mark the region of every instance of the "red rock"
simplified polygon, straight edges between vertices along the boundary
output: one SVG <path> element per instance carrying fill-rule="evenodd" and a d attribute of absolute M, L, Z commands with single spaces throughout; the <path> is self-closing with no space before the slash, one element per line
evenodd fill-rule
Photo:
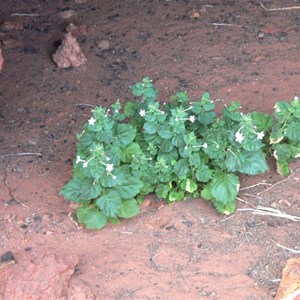
<path fill-rule="evenodd" d="M 75 37 L 73 37 L 71 33 L 67 33 L 62 43 L 57 50 L 55 54 L 53 54 L 53 59 L 57 66 L 61 68 L 75 67 L 79 67 L 87 62 L 87 60 L 82 51 Z"/>
<path fill-rule="evenodd" d="M 284 299 L 293 300 L 300 300 L 300 258 L 292 258 L 288 260 L 286 265 L 283 270 L 282 274 L 282 278 L 276 295 L 275 300 L 280 300 Z"/>
<path fill-rule="evenodd" d="M 2 68 L 4 60 L 2 55 L 2 51 L 0 48 L 0 73 L 2 70 Z"/>
<path fill-rule="evenodd" d="M 75 266 L 79 263 L 79 259 L 77 255 L 72 255 L 64 256 L 58 253 L 52 252 L 48 250 L 37 250 L 31 253 L 26 253 L 26 256 L 20 259 L 17 259 L 17 263 L 10 270 L 12 272 L 8 279 L 5 287 L 5 291 L 3 299 L 17 300 L 22 299 L 38 300 L 42 299 L 53 300 L 61 299 L 67 295 L 71 277 L 74 272 Z"/>

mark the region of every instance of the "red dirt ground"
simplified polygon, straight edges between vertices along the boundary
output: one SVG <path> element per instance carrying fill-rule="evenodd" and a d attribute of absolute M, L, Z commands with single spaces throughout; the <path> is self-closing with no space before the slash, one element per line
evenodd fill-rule
<path fill-rule="evenodd" d="M 80 255 L 81 261 L 72 282 L 88 289 L 91 299 L 234 299 L 257 300 L 274 299 L 282 271 L 287 259 L 296 255 L 278 246 L 282 245 L 291 249 L 299 249 L 300 241 L 299 224 L 286 219 L 254 215 L 250 212 L 238 211 L 229 218 L 217 214 L 209 202 L 198 199 L 167 206 L 150 197 L 144 204 L 140 215 L 119 225 L 109 225 L 101 231 L 88 231 L 77 226 L 74 216 L 75 205 L 64 200 L 57 193 L 72 176 L 72 163 L 76 149 L 76 135 L 90 116 L 91 105 L 107 105 L 118 99 L 125 101 L 131 98 L 128 87 L 147 76 L 152 78 L 162 101 L 178 91 L 186 89 L 192 100 L 208 90 L 220 107 L 233 100 L 241 101 L 244 112 L 255 110 L 272 113 L 274 103 L 281 100 L 291 100 L 296 95 L 300 96 L 300 24 L 299 9 L 267 12 L 259 5 L 259 1 L 225 0 L 181 0 L 118 0 L 114 1 L 92 0 L 17 1 L 13 0 L 0 2 L 0 21 L 9 21 L 10 27 L 1 25 L 0 37 L 4 63 L 0 79 L 0 252 L 12 251 L 18 260 L 28 252 L 40 247 L 58 249 L 62 253 L 75 253 Z M 300 165 L 299 159 L 292 166 L 293 173 L 289 178 L 267 190 L 268 185 L 260 185 L 241 191 L 238 208 L 251 208 L 259 205 L 276 208 L 292 215 L 300 215 L 299 193 Z M 86 25 L 86 33 L 79 34 L 78 40 L 88 60 L 87 65 L 77 69 L 59 70 L 52 61 L 51 56 L 65 33 L 66 26 L 71 22 L 77 25 Z M 275 184 L 283 180 L 275 171 L 271 161 L 270 171 L 262 176 L 242 177 L 242 188 L 261 183 Z M 300 5 L 299 0 L 261 1 L 269 8 Z M 109 40 L 109 50 L 101 50 L 96 44 L 102 40 Z M 34 155 L 22 156 L 11 155 L 22 152 L 41 153 L 42 157 Z M 193 19 L 190 12 L 194 9 L 199 10 L 199 18 Z M 13 13 L 39 14 L 26 16 L 12 16 Z M 74 13 L 70 18 L 64 18 L 68 12 Z"/>

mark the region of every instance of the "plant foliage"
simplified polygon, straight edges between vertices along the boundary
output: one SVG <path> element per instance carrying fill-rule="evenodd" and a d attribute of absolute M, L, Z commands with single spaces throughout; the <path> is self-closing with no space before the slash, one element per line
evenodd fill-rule
<path fill-rule="evenodd" d="M 154 193 L 160 198 L 170 203 L 200 196 L 211 201 L 220 213 L 228 214 L 233 213 L 236 207 L 235 200 L 239 191 L 239 173 L 254 175 L 268 171 L 267 156 L 270 154 L 276 158 L 278 171 L 283 175 L 289 175 L 289 162 L 300 156 L 300 104 L 297 97 L 290 103 L 283 101 L 275 104 L 275 117 L 259 112 L 242 114 L 239 102 L 232 102 L 230 106 L 224 106 L 220 117 L 214 112 L 215 105 L 207 92 L 199 99 L 192 103 L 185 92 L 180 92 L 171 98 L 170 102 L 161 104 L 157 100 L 157 91 L 148 77 L 143 80 L 130 88 L 136 100 L 126 102 L 123 108 L 118 100 L 109 108 L 95 107 L 92 116 L 84 126 L 82 133 L 78 135 L 77 154 L 74 163 L 73 177 L 60 192 L 66 199 L 80 203 L 77 213 L 78 222 L 93 230 L 103 228 L 108 222 L 119 223 L 119 218 L 131 218 L 139 213 L 139 205 L 147 194 Z"/>

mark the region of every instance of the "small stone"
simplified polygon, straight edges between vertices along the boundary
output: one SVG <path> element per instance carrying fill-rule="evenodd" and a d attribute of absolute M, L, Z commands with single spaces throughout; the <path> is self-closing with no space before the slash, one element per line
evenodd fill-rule
<path fill-rule="evenodd" d="M 76 14 L 75 11 L 74 11 L 70 9 L 62 11 L 59 13 L 59 16 L 63 19 L 68 19 L 72 17 Z"/>
<path fill-rule="evenodd" d="M 69 33 L 69 31 L 72 35 L 73 36 L 77 38 L 83 36 L 85 36 L 87 33 L 87 26 L 85 24 L 79 25 L 77 26 L 72 23 L 70 23 L 66 28 L 66 32 Z"/>
<path fill-rule="evenodd" d="M 62 43 L 57 50 L 53 55 L 53 59 L 57 66 L 61 68 L 78 67 L 86 63 L 88 61 L 87 60 L 82 51 L 75 37 L 73 37 L 71 33 L 67 33 Z"/>
<path fill-rule="evenodd" d="M 12 21 L 6 20 L 1 23 L 0 28 L 4 31 L 19 30 L 23 30 L 24 28 L 22 24 Z"/>
<path fill-rule="evenodd" d="M 100 50 L 105 51 L 105 50 L 109 50 L 110 46 L 110 42 L 107 40 L 101 40 L 97 42 L 97 46 L 98 46 Z"/>
<path fill-rule="evenodd" d="M 265 35 L 263 32 L 259 32 L 258 37 L 259 39 L 263 39 Z"/>
<path fill-rule="evenodd" d="M 2 256 L 1 254 L 1 258 L 0 261 L 1 265 L 4 264 L 8 264 L 15 263 L 16 261 L 11 251 L 9 251 L 5 252 Z"/>

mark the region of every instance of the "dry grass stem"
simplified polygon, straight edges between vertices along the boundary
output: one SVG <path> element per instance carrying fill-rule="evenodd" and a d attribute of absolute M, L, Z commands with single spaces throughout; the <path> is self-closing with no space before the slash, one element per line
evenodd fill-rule
<path fill-rule="evenodd" d="M 259 182 L 259 183 L 249 186 L 239 189 L 239 191 L 241 191 L 254 188 L 255 187 L 263 185 L 273 186 L 273 184 L 269 183 Z"/>
<path fill-rule="evenodd" d="M 300 289 L 297 289 L 297 290 L 293 292 L 293 293 L 282 299 L 283 300 L 294 300 L 298 298 L 296 297 L 300 295 Z"/>
<path fill-rule="evenodd" d="M 30 156 L 30 155 L 42 157 L 42 154 L 41 153 L 37 153 L 23 152 L 25 153 L 20 153 L 10 154 L 0 155 L 1 158 L 5 157 L 18 156 Z"/>
<path fill-rule="evenodd" d="M 258 193 L 256 194 L 258 195 L 262 195 L 260 194 L 264 193 L 269 190 L 274 188 L 276 186 L 287 181 L 288 179 L 289 181 L 289 179 L 291 175 L 289 176 L 283 180 L 280 181 L 274 184 L 268 188 Z"/>
<path fill-rule="evenodd" d="M 260 6 L 266 11 L 270 11 L 268 12 L 275 11 L 284 11 L 291 10 L 300 9 L 300 6 L 285 7 L 279 8 L 266 8 L 260 1 Z"/>
<path fill-rule="evenodd" d="M 291 252 L 294 253 L 300 254 L 300 250 L 296 250 L 291 248 L 286 247 L 278 243 L 273 240 L 271 241 L 277 246 L 281 248 Z"/>
<path fill-rule="evenodd" d="M 22 16 L 35 17 L 40 16 L 40 14 L 28 13 L 14 13 L 10 15 L 13 16 L 17 16 L 24 17 Z"/>
<path fill-rule="evenodd" d="M 299 222 L 300 221 L 300 217 L 298 216 L 293 216 L 272 208 L 260 206 L 259 206 L 255 209 L 250 209 L 252 208 L 246 209 L 238 209 L 238 211 L 252 211 L 252 214 L 270 216 L 282 218 L 285 218 L 295 222 Z"/>

